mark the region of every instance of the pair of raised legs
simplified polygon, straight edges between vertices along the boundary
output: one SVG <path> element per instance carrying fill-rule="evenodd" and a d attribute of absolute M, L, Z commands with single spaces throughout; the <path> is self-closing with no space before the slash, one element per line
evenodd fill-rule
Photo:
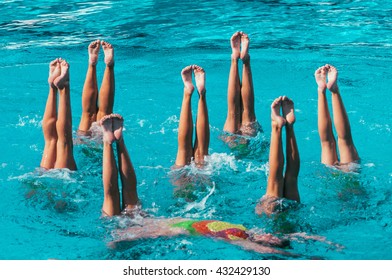
<path fill-rule="evenodd" d="M 349 120 L 341 97 L 337 81 L 338 81 L 338 71 L 334 66 L 327 64 L 318 68 L 315 72 L 315 77 L 318 88 L 318 128 L 321 145 L 321 163 L 328 165 L 334 165 L 347 164 L 359 160 L 359 156 L 353 141 L 351 131 Z M 334 123 L 338 137 L 338 146 L 340 157 L 340 162 L 339 160 L 336 147 L 336 143 L 332 128 L 332 123 L 326 96 L 326 88 L 332 93 L 332 103 Z"/>
<path fill-rule="evenodd" d="M 254 136 L 258 133 L 257 128 L 254 106 L 254 91 L 249 52 L 249 39 L 248 35 L 242 32 L 235 32 L 231 38 L 231 46 L 232 50 L 231 59 L 231 64 L 228 83 L 228 109 L 226 121 L 224 125 L 224 131 L 235 134 L 240 134 L 250 136 Z M 242 73 L 242 83 L 240 79 L 238 64 L 240 58 L 243 62 Z"/>
<path fill-rule="evenodd" d="M 112 114 L 104 116 L 99 122 L 103 129 L 103 173 L 104 199 L 102 209 L 103 214 L 106 216 L 111 216 L 118 215 L 122 212 L 132 211 L 137 206 L 139 201 L 136 187 L 137 181 L 135 171 L 133 166 L 122 135 L 123 125 L 123 118 L 117 114 Z M 120 201 L 120 192 L 118 182 L 118 173 L 120 177 L 122 189 L 121 192 L 122 198 Z M 117 147 L 117 154 L 118 164 L 116 163 L 116 159 L 114 153 L 114 142 Z"/>
<path fill-rule="evenodd" d="M 204 158 L 208 153 L 210 137 L 210 133 L 208 113 L 206 98 L 205 75 L 204 69 L 196 65 L 191 65 L 184 68 L 181 73 L 184 84 L 183 98 L 178 129 L 178 149 L 175 164 L 176 166 L 181 167 L 190 164 L 193 157 L 197 165 L 204 165 Z M 192 81 L 192 71 L 194 74 L 196 86 L 199 96 L 196 124 L 196 133 L 194 145 L 193 144 L 193 122 L 191 106 L 191 99 L 194 88 Z"/>
<path fill-rule="evenodd" d="M 294 104 L 292 100 L 284 96 L 275 99 L 271 106 L 271 111 L 272 127 L 270 148 L 269 161 L 269 173 L 266 194 L 261 200 L 256 209 L 257 214 L 265 213 L 269 214 L 276 211 L 276 199 L 283 198 L 300 202 L 300 198 L 298 190 L 298 177 L 300 166 L 300 158 L 294 131 L 295 116 L 294 111 Z M 282 137 L 282 130 L 285 126 L 286 132 L 286 167 L 284 171 L 284 159 Z M 279 113 L 282 109 L 282 115 Z"/>
<path fill-rule="evenodd" d="M 75 170 L 77 169 L 73 154 L 72 123 L 70 96 L 69 73 L 69 64 L 64 60 L 58 58 L 49 63 L 49 76 L 48 80 L 49 86 L 49 91 L 42 123 L 43 135 L 44 135 L 45 145 L 40 166 L 46 169 L 61 168 L 67 168 L 71 170 Z M 57 109 L 57 95 L 59 92 L 59 103 Z"/>
<path fill-rule="evenodd" d="M 114 68 L 114 50 L 111 44 L 104 41 L 97 40 L 89 44 L 88 48 L 89 60 L 87 72 L 84 84 L 82 96 L 82 114 L 79 126 L 78 132 L 83 135 L 89 135 L 92 123 L 101 120 L 104 116 L 113 113 L 115 85 Z M 104 52 L 104 61 L 106 66 L 98 96 L 98 86 L 97 81 L 96 66 L 98 62 L 98 55 L 101 45 Z"/>

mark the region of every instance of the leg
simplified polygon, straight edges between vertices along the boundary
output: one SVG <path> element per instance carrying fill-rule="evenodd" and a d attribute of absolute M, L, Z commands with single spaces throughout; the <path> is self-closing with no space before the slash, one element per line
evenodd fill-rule
<path fill-rule="evenodd" d="M 199 94 L 198 111 L 197 115 L 196 128 L 196 136 L 194 148 L 194 156 L 196 164 L 204 164 L 204 156 L 208 155 L 208 151 L 210 138 L 210 133 L 208 113 L 206 97 L 205 78 L 205 73 L 204 69 L 194 64 L 194 72 L 197 90 Z"/>
<path fill-rule="evenodd" d="M 229 74 L 228 89 L 228 110 L 227 117 L 226 121 L 224 125 L 224 131 L 231 133 L 238 133 L 240 127 L 241 121 L 241 90 L 239 74 L 238 69 L 238 62 L 240 55 L 240 50 L 241 36 L 240 32 L 235 32 L 231 38 L 231 46 L 232 50 L 231 61 L 231 65 Z"/>
<path fill-rule="evenodd" d="M 280 116 L 280 110 L 282 101 L 282 97 L 278 97 L 280 98 L 275 99 L 271 106 L 271 111 L 272 127 L 270 148 L 269 161 L 269 166 L 270 172 L 269 172 L 266 195 L 276 197 L 283 197 L 284 178 L 283 177 L 284 159 L 282 143 L 282 128 L 286 123 L 285 119 Z"/>
<path fill-rule="evenodd" d="M 190 164 L 193 153 L 192 143 L 193 129 L 193 124 L 191 108 L 191 98 L 194 88 L 192 81 L 192 66 L 188 66 L 183 69 L 181 73 L 184 84 L 184 93 L 181 110 L 180 117 L 178 132 L 178 148 L 176 160 L 175 164 L 178 166 L 182 166 Z"/>
<path fill-rule="evenodd" d="M 71 107 L 70 100 L 69 72 L 69 67 L 68 63 L 64 60 L 62 60 L 60 65 L 61 69 L 61 75 L 54 80 L 54 84 L 59 90 L 60 94 L 58 112 L 58 118 L 56 124 L 56 128 L 58 137 L 57 144 L 57 155 L 56 162 L 54 168 L 67 168 L 71 170 L 76 170 L 76 164 L 73 155 L 72 123 Z"/>
<path fill-rule="evenodd" d="M 104 144 L 103 149 L 103 172 L 102 177 L 104 189 L 104 199 L 103 203 L 102 210 L 104 214 L 110 216 L 119 215 L 121 211 L 120 208 L 120 198 L 118 184 L 118 172 L 113 150 L 114 136 L 112 130 L 112 121 L 110 117 L 106 118 L 103 118 L 101 122 L 103 129 Z"/>
<path fill-rule="evenodd" d="M 250 61 L 250 57 L 248 52 L 249 48 L 249 39 L 247 34 L 241 32 L 241 58 L 243 62 L 242 80 L 241 95 L 242 102 L 243 106 L 242 117 L 242 121 L 241 126 L 243 126 L 245 134 L 250 134 L 250 136 L 254 136 L 257 131 L 248 126 L 256 121 L 254 106 L 254 91 L 252 75 Z"/>
<path fill-rule="evenodd" d="M 114 98 L 115 87 L 114 68 L 114 50 L 111 44 L 103 41 L 101 43 L 104 52 L 105 58 L 105 62 L 106 66 L 101 86 L 99 93 L 99 108 L 97 116 L 98 121 L 103 117 L 112 113 L 113 112 Z"/>
<path fill-rule="evenodd" d="M 82 98 L 82 114 L 79 126 L 79 132 L 86 134 L 90 128 L 92 123 L 96 121 L 97 115 L 97 104 L 98 90 L 96 72 L 96 66 L 98 59 L 98 55 L 100 47 L 100 41 L 96 40 L 88 45 L 89 62 L 83 89 Z"/>
<path fill-rule="evenodd" d="M 295 121 L 294 109 L 294 105 L 293 101 L 286 97 L 283 97 L 282 104 L 282 108 L 283 116 L 286 121 L 286 169 L 284 179 L 284 188 L 283 197 L 300 202 L 300 198 L 298 190 L 298 177 L 300 166 L 300 158 L 293 126 Z"/>
<path fill-rule="evenodd" d="M 54 168 L 55 163 L 56 159 L 57 135 L 56 127 L 57 115 L 57 89 L 53 82 L 60 74 L 60 69 L 59 60 L 57 59 L 51 62 L 49 66 L 50 69 L 48 81 L 49 85 L 49 91 L 42 123 L 43 135 L 44 135 L 45 145 L 43 154 L 40 166 L 46 169 L 50 169 Z"/>
<path fill-rule="evenodd" d="M 134 168 L 130 158 L 129 154 L 122 136 L 123 123 L 123 119 L 120 115 L 112 114 L 113 118 L 113 129 L 116 141 L 117 141 L 117 151 L 119 163 L 119 167 L 120 177 L 122 185 L 122 209 L 128 210 L 132 210 L 138 205 L 139 201 L 137 190 L 137 180 Z"/>
<path fill-rule="evenodd" d="M 337 82 L 338 72 L 336 68 L 330 65 L 326 65 L 328 72 L 328 81 L 327 88 L 331 91 L 332 95 L 332 102 L 334 121 L 335 126 L 338 136 L 338 144 L 340 156 L 340 163 L 349 163 L 355 161 L 359 159 L 359 157 L 352 138 L 351 130 L 349 120 L 341 97 Z"/>
<path fill-rule="evenodd" d="M 332 129 L 332 124 L 327 102 L 326 95 L 326 87 L 327 89 L 326 80 L 326 74 L 327 70 L 325 66 L 322 66 L 315 71 L 315 78 L 318 85 L 318 128 L 320 139 L 322 152 L 321 153 L 321 161 L 323 164 L 332 165 L 337 164 L 338 160 L 336 148 L 336 144 Z"/>
<path fill-rule="evenodd" d="M 278 211 L 279 204 L 276 202 L 277 198 L 282 198 L 284 195 L 284 179 L 283 175 L 284 163 L 284 159 L 282 143 L 282 127 L 285 125 L 286 121 L 280 114 L 280 110 L 282 101 L 282 96 L 276 98 L 271 105 L 271 111 L 272 127 L 269 160 L 269 173 L 266 192 L 265 196 L 262 197 L 256 207 L 256 213 L 260 215 L 265 214 L 269 215 Z"/>

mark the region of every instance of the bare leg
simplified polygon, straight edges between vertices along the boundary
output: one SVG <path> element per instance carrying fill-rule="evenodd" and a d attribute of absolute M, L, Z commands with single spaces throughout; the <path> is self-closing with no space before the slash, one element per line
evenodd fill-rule
<path fill-rule="evenodd" d="M 119 163 L 119 167 L 120 177 L 122 184 L 122 209 L 130 210 L 135 208 L 138 204 L 139 200 L 137 192 L 137 180 L 134 168 L 131 161 L 130 157 L 125 145 L 123 138 L 120 138 L 117 143 L 117 148 Z"/>
<path fill-rule="evenodd" d="M 103 203 L 102 210 L 106 215 L 110 216 L 119 215 L 121 211 L 120 208 L 120 198 L 118 184 L 118 172 L 113 150 L 112 143 L 114 143 L 106 140 L 114 138 L 112 130 L 112 120 L 110 117 L 102 119 L 101 124 L 103 128 L 103 137 L 104 141 L 103 154 L 103 172 L 102 176 L 104 189 L 104 199 Z"/>
<path fill-rule="evenodd" d="M 194 90 L 194 87 L 192 83 L 192 66 L 188 66 L 183 69 L 181 73 L 184 84 L 184 92 L 181 110 L 180 117 L 178 132 L 178 148 L 176 160 L 175 164 L 178 166 L 182 166 L 190 164 L 193 153 L 192 143 L 193 129 L 193 124 L 191 108 L 191 97 Z"/>
<path fill-rule="evenodd" d="M 283 116 L 286 120 L 286 169 L 284 179 L 284 189 L 283 196 L 288 199 L 293 200 L 300 202 L 300 198 L 298 190 L 298 177 L 300 166 L 300 158 L 293 126 L 295 122 L 294 108 L 294 104 L 292 100 L 286 97 L 283 97 L 282 104 L 282 108 Z"/>
<path fill-rule="evenodd" d="M 282 127 L 285 125 L 286 121 L 283 117 L 280 116 L 280 110 L 282 101 L 282 97 L 278 97 L 280 98 L 275 99 L 271 105 L 271 111 L 272 127 L 270 148 L 269 161 L 269 175 L 268 179 L 266 195 L 276 197 L 283 197 L 284 178 L 283 177 L 284 159 L 282 143 Z"/>
<path fill-rule="evenodd" d="M 338 160 L 336 148 L 336 142 L 333 134 L 332 127 L 332 123 L 328 107 L 326 96 L 326 87 L 327 89 L 326 80 L 326 74 L 327 70 L 325 66 L 323 66 L 318 68 L 315 72 L 315 78 L 318 85 L 318 128 L 320 139 L 322 152 L 321 153 L 321 161 L 323 164 L 332 165 L 337 164 Z"/>
<path fill-rule="evenodd" d="M 231 61 L 231 65 L 229 74 L 228 89 L 228 110 L 227 117 L 226 121 L 224 125 L 224 131 L 231 133 L 238 133 L 240 127 L 241 121 L 241 88 L 239 75 L 238 68 L 238 61 L 240 57 L 240 50 L 241 36 L 240 32 L 235 32 L 231 38 L 231 46 L 232 50 Z"/>
<path fill-rule="evenodd" d="M 92 123 L 96 121 L 97 115 L 97 106 L 98 90 L 96 72 L 96 66 L 98 59 L 98 55 L 100 47 L 100 41 L 96 40 L 88 45 L 89 62 L 83 89 L 82 98 L 82 113 L 81 120 L 79 126 L 79 133 L 86 133 L 90 128 Z"/>
<path fill-rule="evenodd" d="M 115 88 L 114 65 L 114 50 L 111 44 L 110 44 L 102 40 L 101 44 L 104 52 L 105 58 L 104 60 L 106 65 L 102 82 L 101 87 L 99 93 L 99 108 L 97 116 L 98 121 L 104 116 L 113 113 L 114 98 Z"/>
<path fill-rule="evenodd" d="M 117 152 L 119 164 L 119 169 L 120 177 L 122 184 L 122 209 L 133 209 L 137 205 L 139 200 L 138 198 L 136 186 L 137 183 L 136 176 L 129 154 L 126 147 L 122 136 L 123 126 L 123 119 L 121 115 L 117 114 L 113 114 L 105 116 L 101 119 L 100 124 L 102 125 L 104 133 L 103 138 L 105 143 L 113 144 L 112 143 L 117 141 Z"/>
<path fill-rule="evenodd" d="M 255 130 L 249 131 L 249 125 L 257 120 L 256 119 L 254 107 L 254 91 L 252 75 L 250 63 L 250 57 L 248 52 L 249 48 L 249 39 L 247 34 L 241 32 L 241 58 L 243 62 L 242 80 L 241 95 L 243 108 L 242 115 L 242 121 L 241 126 L 244 126 L 243 132 L 246 134 L 250 134 L 250 136 L 254 136 L 256 132 Z"/>
<path fill-rule="evenodd" d="M 197 90 L 199 95 L 198 109 L 196 125 L 196 135 L 194 151 L 194 155 L 196 164 L 204 164 L 204 156 L 208 155 L 208 151 L 210 138 L 210 133 L 208 113 L 206 97 L 205 78 L 205 73 L 204 69 L 196 65 L 193 66 Z"/>
<path fill-rule="evenodd" d="M 59 90 L 60 94 L 58 112 L 58 118 L 56 124 L 56 128 L 58 137 L 57 144 L 57 155 L 56 159 L 55 168 L 67 168 L 71 170 L 76 170 L 76 164 L 73 155 L 72 123 L 71 107 L 70 100 L 69 72 L 69 67 L 68 63 L 63 59 L 60 64 L 61 70 L 60 76 L 55 79 L 53 83 Z"/>
<path fill-rule="evenodd" d="M 331 91 L 332 95 L 332 103 L 335 127 L 338 135 L 338 144 L 340 156 L 340 162 L 344 164 L 345 163 L 349 163 L 355 161 L 359 159 L 359 157 L 352 138 L 351 130 L 349 120 L 341 97 L 337 82 L 338 72 L 336 68 L 330 65 L 326 65 L 328 72 L 328 79 L 327 88 Z"/>
<path fill-rule="evenodd" d="M 47 169 L 53 169 L 55 164 L 56 159 L 57 139 L 56 123 L 57 119 L 57 89 L 53 82 L 60 74 L 61 70 L 60 69 L 59 60 L 55 59 L 50 63 L 49 68 L 49 76 L 48 80 L 49 86 L 49 91 L 42 123 L 43 135 L 44 135 L 45 145 L 43 154 L 40 166 Z"/>

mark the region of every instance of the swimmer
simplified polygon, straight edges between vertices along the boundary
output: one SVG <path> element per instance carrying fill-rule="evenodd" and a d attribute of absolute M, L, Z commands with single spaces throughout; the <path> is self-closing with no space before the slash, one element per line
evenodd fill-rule
<path fill-rule="evenodd" d="M 286 238 L 280 238 L 271 234 L 260 233 L 256 230 L 249 230 L 242 225 L 238 224 L 233 224 L 221 221 L 213 220 L 195 220 L 179 218 L 146 218 L 138 220 L 136 224 L 127 228 L 118 230 L 113 233 L 114 241 L 108 244 L 113 248 L 118 248 L 125 245 L 130 242 L 142 239 L 147 239 L 163 237 L 188 236 L 202 236 L 225 241 L 238 246 L 246 250 L 257 252 L 263 254 L 277 254 L 292 257 L 299 257 L 297 255 L 278 248 L 289 248 L 291 242 Z"/>
<path fill-rule="evenodd" d="M 94 122 L 98 122 L 106 115 L 110 115 L 113 111 L 115 87 L 114 66 L 114 51 L 113 46 L 109 43 L 104 41 L 96 40 L 91 43 L 88 47 L 88 52 L 89 58 L 88 67 L 83 89 L 82 98 L 82 114 L 78 130 L 78 134 L 87 136 L 91 135 L 90 129 Z M 104 61 L 106 65 L 98 96 L 98 88 L 96 70 L 96 66 L 98 62 L 98 56 L 101 45 L 104 53 Z"/>
<path fill-rule="evenodd" d="M 270 148 L 269 161 L 269 173 L 266 192 L 256 207 L 256 213 L 260 215 L 264 213 L 268 215 L 286 210 L 280 206 L 284 206 L 283 200 L 285 199 L 289 202 L 293 201 L 300 202 L 300 198 L 298 190 L 298 177 L 300 166 L 300 159 L 294 131 L 295 116 L 294 113 L 294 104 L 292 100 L 285 96 L 280 96 L 273 101 L 271 105 L 271 111 L 272 127 Z M 286 169 L 283 177 L 284 165 L 284 159 L 282 139 L 282 130 L 284 126 L 286 130 Z M 282 108 L 282 115 L 279 114 Z"/>
<path fill-rule="evenodd" d="M 44 135 L 45 145 L 40 166 L 45 169 L 54 169 L 67 168 L 71 170 L 76 170 L 77 168 L 73 154 L 72 122 L 69 77 L 69 65 L 65 59 L 58 58 L 49 63 L 49 75 L 48 79 L 49 87 L 49 91 L 42 123 L 43 135 Z M 57 93 L 59 93 L 59 103 L 57 109 Z"/>
<path fill-rule="evenodd" d="M 130 213 L 138 208 L 139 202 L 136 187 L 137 181 L 135 171 L 133 166 L 122 135 L 123 127 L 123 117 L 117 114 L 112 114 L 104 116 L 99 122 L 103 129 L 103 172 L 102 176 L 104 191 L 104 199 L 102 209 L 102 214 L 109 217 L 123 213 L 124 214 Z M 122 198 L 120 202 L 120 193 L 118 183 L 118 174 L 120 174 L 120 179 L 122 187 Z M 113 144 L 117 145 L 117 151 L 118 165 L 115 160 Z"/>
<path fill-rule="evenodd" d="M 179 168 L 190 164 L 192 159 L 193 158 L 197 166 L 203 166 L 205 163 L 204 159 L 208 154 L 210 135 L 209 121 L 206 97 L 205 77 L 205 73 L 204 69 L 196 65 L 191 65 L 184 68 L 181 73 L 184 85 L 183 97 L 178 130 L 178 149 L 175 163 L 175 167 Z M 191 105 L 191 98 L 194 90 L 194 86 L 192 83 L 192 72 L 193 72 L 195 79 L 197 91 L 199 96 L 197 117 L 196 124 L 196 132 L 194 145 L 192 144 L 193 130 L 193 125 Z"/>
<path fill-rule="evenodd" d="M 232 50 L 231 59 L 231 64 L 228 83 L 228 93 L 227 97 L 228 103 L 228 108 L 227 117 L 224 126 L 224 131 L 229 133 L 253 137 L 262 129 L 257 121 L 254 108 L 254 92 L 249 51 L 249 39 L 248 35 L 242 32 L 235 32 L 231 38 L 231 46 Z M 242 81 L 241 83 L 238 67 L 238 62 L 240 58 L 243 62 L 242 73 Z M 230 136 L 227 140 L 231 140 Z"/>
<path fill-rule="evenodd" d="M 348 117 L 341 97 L 338 85 L 338 71 L 334 66 L 327 64 L 318 68 L 315 72 L 315 79 L 318 86 L 318 128 L 321 145 L 321 162 L 326 165 L 341 167 L 348 164 L 353 163 L 359 160 L 359 156 L 353 141 Z M 328 107 L 326 95 L 326 88 L 332 93 L 332 103 L 334 123 L 338 136 L 338 148 L 340 156 L 340 161 L 339 161 L 336 147 L 336 143 L 332 128 L 332 123 Z"/>

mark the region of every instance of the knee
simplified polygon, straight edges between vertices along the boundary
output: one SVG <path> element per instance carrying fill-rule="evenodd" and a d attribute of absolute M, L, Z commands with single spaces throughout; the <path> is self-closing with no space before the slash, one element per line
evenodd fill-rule
<path fill-rule="evenodd" d="M 44 132 L 47 131 L 49 131 L 55 128 L 56 126 L 56 122 L 57 122 L 56 118 L 51 118 L 47 119 L 44 119 L 42 122 L 42 128 Z"/>
<path fill-rule="evenodd" d="M 328 139 L 330 140 L 325 140 L 321 141 L 321 146 L 323 150 L 329 150 L 334 149 L 336 148 L 336 144 L 334 139 Z"/>

